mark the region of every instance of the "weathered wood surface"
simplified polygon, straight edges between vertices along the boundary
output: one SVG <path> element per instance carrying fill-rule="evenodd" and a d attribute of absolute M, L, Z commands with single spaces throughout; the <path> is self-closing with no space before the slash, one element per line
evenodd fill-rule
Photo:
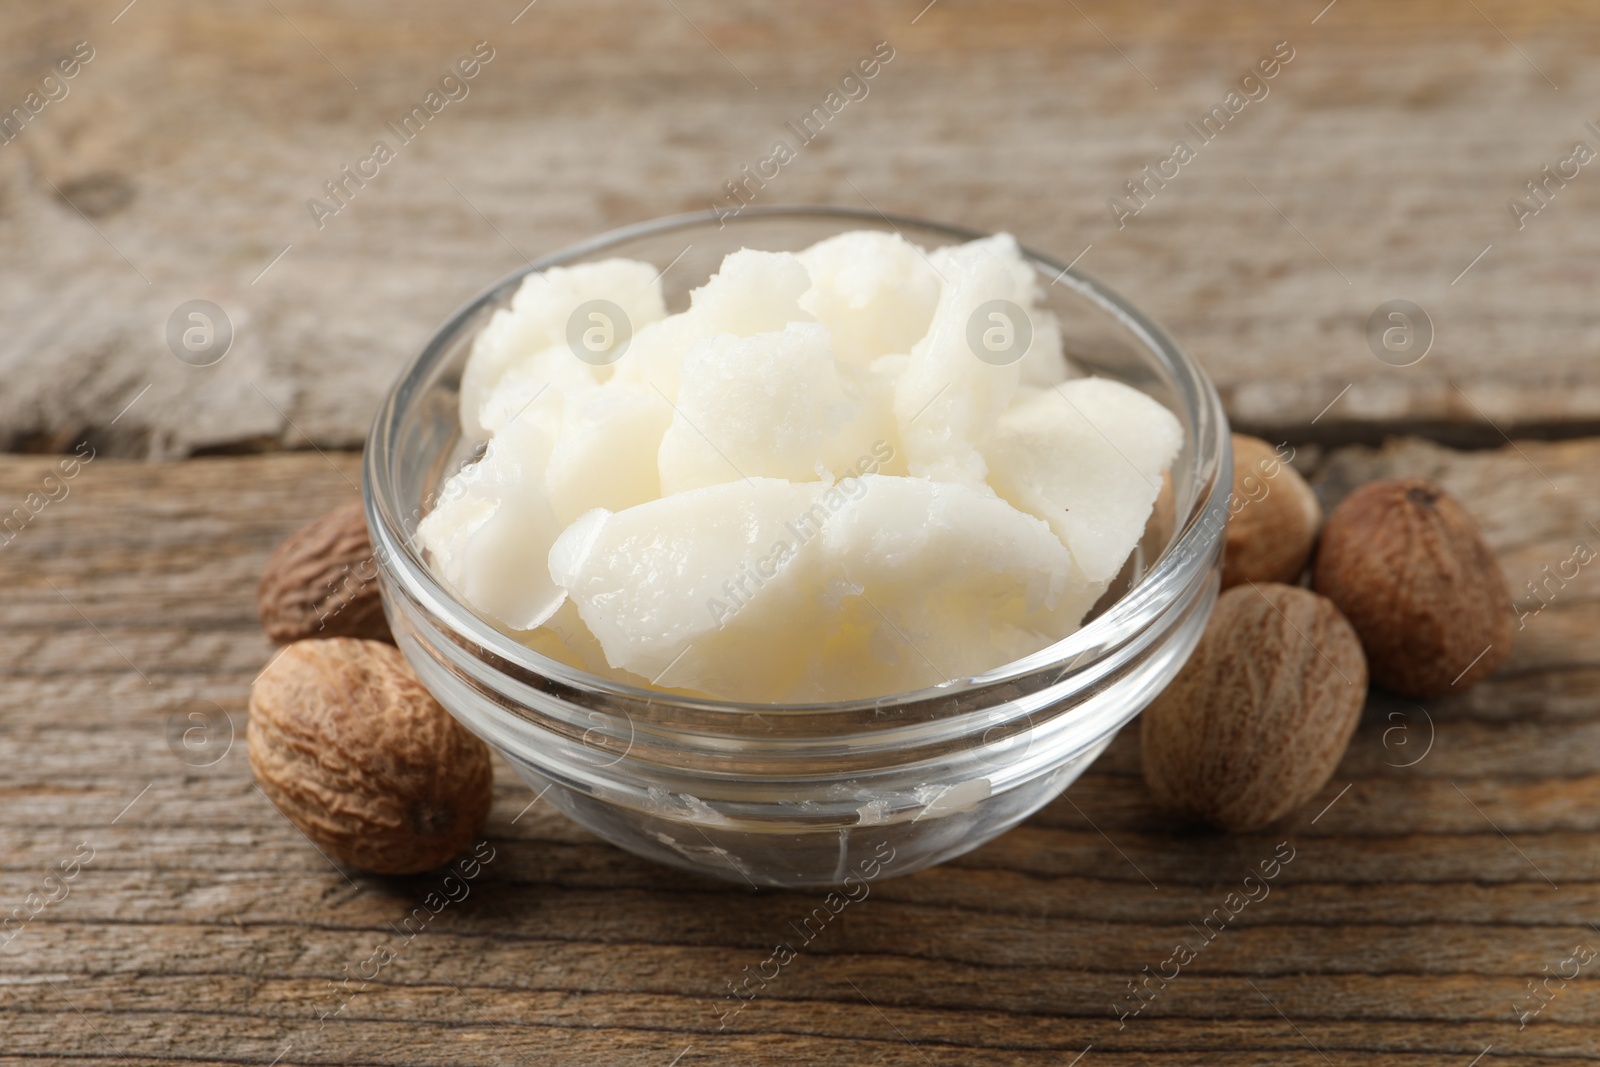
<path fill-rule="evenodd" d="M 358 444 L 385 384 L 449 310 L 528 257 L 614 226 L 706 206 L 881 39 L 896 57 L 759 196 L 758 203 L 842 203 L 1013 231 L 1044 249 L 1100 275 L 1166 323 L 1212 370 L 1239 425 L 1336 443 L 1415 426 L 1457 441 L 1499 444 L 1500 433 L 1566 435 L 1600 428 L 1595 291 L 1600 180 L 1586 166 L 1519 230 L 1507 202 L 1581 140 L 1600 147 L 1585 121 L 1600 121 L 1600 7 L 1579 1 L 1236 0 L 1224 3 L 907 0 L 793 5 L 697 0 L 476 0 L 469 4 L 277 1 L 66 0 L 8 8 L 0 51 L 0 113 L 8 113 L 80 39 L 96 55 L 0 154 L 0 445 L 41 450 L 91 433 L 107 454 L 173 456 L 206 449 Z M 463 100 L 452 103 L 319 230 L 306 205 L 344 165 L 354 165 L 480 39 L 496 51 Z M 214 367 L 187 367 L 162 342 L 168 314 L 190 298 L 215 301 L 237 329 L 232 351 Z M 1438 337 L 1416 366 L 1392 368 L 1369 352 L 1364 325 L 1378 304 L 1401 297 L 1424 307 Z M 1186 132 L 1283 40 L 1295 57 L 1210 145 Z M 1120 231 L 1106 201 L 1185 137 L 1198 154 Z"/>
<path fill-rule="evenodd" d="M 1066 1065 L 1087 1048 L 1081 1064 L 1463 1064 L 1600 1060 L 1600 989 L 1589 966 L 1520 1030 L 1514 1005 L 1581 945 L 1600 946 L 1600 646 L 1600 585 L 1589 567 L 1530 617 L 1502 674 L 1467 696 L 1419 705 L 1376 696 L 1336 777 L 1313 803 L 1272 830 L 1233 838 L 1173 825 L 1152 808 L 1139 778 L 1136 737 L 1125 734 L 1067 795 L 1000 840 L 940 868 L 880 884 L 827 928 L 761 997 L 718 1031 L 727 983 L 761 962 L 819 894 L 747 891 L 658 868 L 599 842 L 546 808 L 501 765 L 487 837 L 496 854 L 462 899 L 407 941 L 396 928 L 443 875 L 388 880 L 334 869 L 253 788 L 242 746 L 246 692 L 271 650 L 254 622 L 254 582 L 272 546 L 305 518 L 354 493 L 355 457 L 301 453 L 145 465 L 97 457 L 0 552 L 0 916 L 19 906 L 85 844 L 95 850 L 69 888 L 0 950 L 0 1062 L 676 1065 L 723 1064 Z M 1600 548 L 1600 438 L 1460 454 L 1420 442 L 1328 452 L 1313 463 L 1329 500 L 1363 477 L 1393 473 L 1430 474 L 1472 503 L 1517 589 L 1584 543 Z M 1248 907 L 1146 1008 L 1120 1028 L 1113 1007 L 1145 965 L 1153 968 L 1283 840 L 1297 850 L 1264 899 Z M 188 754 L 172 734 L 190 711 L 216 705 L 228 714 L 236 741 Z M 40 489 L 54 459 L 0 459 L 0 502 Z M 370 983 L 335 986 L 385 947 L 398 954 Z"/>

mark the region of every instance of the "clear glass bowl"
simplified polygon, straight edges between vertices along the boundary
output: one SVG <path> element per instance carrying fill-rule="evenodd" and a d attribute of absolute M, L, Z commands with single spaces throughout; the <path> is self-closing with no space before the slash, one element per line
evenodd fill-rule
<path fill-rule="evenodd" d="M 620 255 L 663 267 L 669 311 L 682 310 L 727 253 L 738 249 L 797 250 L 847 229 L 892 229 L 928 248 L 984 236 L 930 223 L 844 209 L 747 209 L 736 217 L 678 216 L 612 232 L 550 256 L 498 282 L 449 319 L 401 376 L 376 418 L 365 452 L 364 491 L 385 604 L 398 646 L 443 706 L 503 755 L 545 800 L 604 839 L 652 860 L 754 886 L 856 885 L 871 878 L 903 875 L 971 850 L 1016 824 L 1065 789 L 1175 675 L 1197 642 L 1216 597 L 1231 460 L 1227 422 L 1214 389 L 1200 368 L 1156 325 L 1102 284 L 1030 251 L 1076 369 L 1129 383 L 1164 404 L 1182 423 L 1185 441 L 1140 546 L 1082 629 L 1047 649 L 974 678 L 870 701 L 811 705 L 747 704 L 691 699 L 612 682 L 533 652 L 465 605 L 432 575 L 415 540 L 417 525 L 443 481 L 473 454 L 460 435 L 457 399 L 461 372 L 475 334 L 531 271 Z"/>

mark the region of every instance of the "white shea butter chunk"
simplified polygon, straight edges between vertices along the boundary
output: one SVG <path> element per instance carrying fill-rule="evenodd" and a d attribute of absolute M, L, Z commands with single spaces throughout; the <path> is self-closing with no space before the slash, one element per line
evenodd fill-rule
<path fill-rule="evenodd" d="M 1027 297 L 1014 299 L 1027 310 L 1032 336 L 1031 343 L 1017 364 L 1021 383 L 1028 386 L 1045 387 L 1067 380 L 1068 370 L 1063 352 L 1060 322 L 1053 313 L 1038 306 L 1042 286 L 1034 268 L 1022 258 L 1020 248 L 1010 234 L 1000 234 L 965 247 L 991 247 L 998 258 L 1006 262 L 1018 291 Z"/>
<path fill-rule="evenodd" d="M 571 393 L 592 390 L 597 384 L 592 368 L 575 358 L 570 350 L 565 345 L 534 354 L 508 369 L 494 385 L 478 408 L 478 425 L 490 436 L 498 433 L 514 420 L 529 416 L 544 417 L 541 411 L 553 407 L 559 412 L 565 397 Z"/>
<path fill-rule="evenodd" d="M 982 489 L 918 478 L 869 475 L 860 479 L 858 496 L 823 524 L 823 568 L 830 595 L 838 604 L 829 617 L 829 642 L 810 672 L 807 699 L 834 700 L 924 688 L 990 670 L 1045 647 L 1072 632 L 1100 592 L 1074 575 L 1071 553 L 1047 525 Z"/>
<path fill-rule="evenodd" d="M 485 441 L 498 427 L 485 421 L 484 408 L 496 386 L 509 374 L 517 371 L 521 380 L 518 393 L 524 403 L 543 385 L 595 384 L 610 374 L 608 368 L 593 366 L 577 358 L 567 343 L 568 322 L 581 304 L 600 298 L 618 305 L 629 318 L 631 331 L 640 331 L 665 316 L 657 269 L 648 263 L 619 259 L 555 268 L 528 275 L 513 297 L 509 308 L 497 309 L 475 339 L 463 373 L 459 399 L 463 431 L 470 440 Z M 509 415 L 503 410 L 489 416 L 492 421 L 503 421 Z M 515 412 L 515 397 L 501 404 Z"/>
<path fill-rule="evenodd" d="M 808 273 L 796 255 L 743 249 L 726 256 L 718 273 L 690 294 L 691 308 L 640 331 L 616 368 L 618 376 L 649 384 L 671 400 L 677 400 L 682 362 L 696 343 L 720 333 L 742 338 L 784 330 L 787 324 L 812 321 L 812 316 L 798 305 L 801 296 L 811 287 Z"/>
<path fill-rule="evenodd" d="M 725 257 L 718 273 L 691 294 L 690 312 L 704 324 L 707 334 L 725 332 L 745 337 L 781 329 L 790 322 L 809 321 L 811 316 L 799 309 L 799 299 L 810 286 L 810 278 L 799 258 L 793 254 L 741 249 Z"/>
<path fill-rule="evenodd" d="M 1019 375 L 1022 386 L 1033 387 L 1049 387 L 1069 379 L 1068 368 L 1064 354 L 1060 321 L 1054 313 L 1034 307 L 1029 311 L 1033 332 L 1032 343 L 1019 364 Z"/>
<path fill-rule="evenodd" d="M 1004 234 L 967 244 L 937 249 L 929 256 L 945 280 L 927 335 L 912 347 L 910 362 L 896 385 L 894 409 L 911 474 L 975 486 L 984 483 L 987 471 L 978 444 L 1009 405 L 1021 379 L 1018 361 L 1000 364 L 979 359 L 969 342 L 969 325 L 983 304 L 1004 299 L 1027 312 L 1033 301 L 1033 270 L 1021 257 L 1014 238 Z"/>
<path fill-rule="evenodd" d="M 840 376 L 824 325 L 794 322 L 782 331 L 743 338 L 724 334 L 700 343 L 686 355 L 673 418 L 660 444 L 660 489 L 668 495 L 746 477 L 769 477 L 800 481 L 818 481 L 819 474 L 840 473 L 894 429 L 870 389 L 859 390 Z"/>
<path fill-rule="evenodd" d="M 560 433 L 553 445 L 546 470 L 548 498 L 557 517 L 565 525 L 597 507 L 620 511 L 662 496 L 656 456 L 673 414 L 672 406 L 656 391 L 636 383 L 612 382 L 602 386 L 569 392 L 564 397 Z"/>
<path fill-rule="evenodd" d="M 858 230 L 826 239 L 798 255 L 810 275 L 811 287 L 798 302 L 831 332 L 833 347 L 841 361 L 861 367 L 880 356 L 910 353 L 912 346 L 926 334 L 940 293 L 941 280 L 926 253 L 897 234 Z"/>
<path fill-rule="evenodd" d="M 574 668 L 618 682 L 642 688 L 649 687 L 649 679 L 610 666 L 598 641 L 583 622 L 574 603 L 567 598 L 552 616 L 536 629 L 515 632 L 513 636 L 529 649 Z"/>
<path fill-rule="evenodd" d="M 1176 457 L 1183 439 L 1179 421 L 1159 403 L 1127 385 L 1101 378 L 1070 380 L 1051 389 L 1028 392 L 1000 418 L 984 449 L 993 490 L 1020 510 L 1043 519 L 1071 550 L 1081 576 L 1091 582 L 1106 582 L 1117 574 L 1142 535 L 1163 483 L 1162 474 Z"/>
<path fill-rule="evenodd" d="M 754 478 L 693 490 L 614 513 L 596 509 L 563 532 L 549 551 L 549 576 L 568 591 L 584 622 L 599 641 L 610 665 L 643 676 L 659 687 L 697 690 L 736 699 L 772 700 L 793 689 L 807 658 L 807 646 L 825 628 L 816 591 L 817 536 L 804 537 L 803 519 L 825 488 L 817 483 L 796 484 L 780 479 Z"/>
<path fill-rule="evenodd" d="M 555 437 L 552 426 L 538 419 L 518 419 L 494 437 L 481 460 L 453 476 L 444 486 L 438 503 L 419 525 L 419 537 L 442 577 L 479 610 L 515 630 L 538 627 L 558 609 L 567 594 L 549 578 L 548 551 L 562 529 L 544 492 L 544 475 Z"/>

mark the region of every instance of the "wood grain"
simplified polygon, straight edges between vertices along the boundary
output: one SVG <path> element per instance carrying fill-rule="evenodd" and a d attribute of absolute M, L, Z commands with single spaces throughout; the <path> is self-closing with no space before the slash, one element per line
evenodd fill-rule
<path fill-rule="evenodd" d="M 1507 202 L 1600 122 L 1600 9 L 1577 1 L 1234 0 L 1203 4 L 957 0 L 786 5 L 644 0 L 476 0 L 469 4 L 225 0 L 201 5 L 66 0 L 9 11 L 0 62 L 0 110 L 16 106 L 75 41 L 89 41 L 96 56 L 0 155 L 0 445 L 58 450 L 88 433 L 108 455 L 178 456 L 206 450 L 358 445 L 385 385 L 450 311 L 490 281 L 533 257 L 614 226 L 705 207 L 880 39 L 896 48 L 895 59 L 761 195 L 761 203 L 839 203 L 1010 231 L 1108 281 L 1165 324 L 1210 368 L 1239 427 L 1322 442 L 1372 441 L 1409 426 L 1461 444 L 1501 444 L 1500 434 L 1567 436 L 1600 430 L 1600 387 L 1592 373 L 1600 326 L 1592 311 L 1600 182 L 1585 169 L 1519 230 Z M 451 104 L 319 230 L 306 206 L 480 39 L 496 50 L 465 99 Z M 1106 206 L 1144 166 L 1155 164 L 1280 41 L 1295 51 L 1290 65 L 1122 229 Z M 173 359 L 162 337 L 170 313 L 191 298 L 223 306 L 237 333 L 226 359 L 203 369 Z M 1416 366 L 1389 367 L 1369 351 L 1365 323 L 1381 302 L 1411 299 L 1431 316 L 1437 343 Z"/>
<path fill-rule="evenodd" d="M 259 795 L 243 757 L 245 694 L 272 649 L 254 623 L 254 582 L 270 550 L 300 522 L 354 493 L 356 456 L 308 453 L 141 464 L 98 456 L 0 552 L 0 804 L 0 915 L 19 905 L 84 844 L 95 850 L 69 888 L 0 949 L 0 1063 L 423 1064 L 1068 1064 L 1089 1046 L 1083 1064 L 1466 1064 L 1489 1047 L 1484 1064 L 1600 1060 L 1600 988 L 1585 971 L 1520 1030 L 1514 1004 L 1529 1003 L 1526 984 L 1600 936 L 1600 685 L 1600 587 L 1586 570 L 1525 625 L 1506 670 L 1475 692 L 1422 707 L 1375 693 L 1336 777 L 1308 807 L 1266 831 L 1232 837 L 1172 824 L 1153 808 L 1139 777 L 1136 738 L 1125 734 L 1068 793 L 1007 836 L 939 868 L 876 885 L 720 1030 L 728 992 L 817 901 L 805 892 L 751 892 L 653 866 L 602 843 L 546 808 L 501 764 L 487 837 L 496 854 L 469 892 L 409 938 L 399 926 L 442 875 L 378 878 L 335 868 Z M 1470 504 L 1516 585 L 1579 540 L 1599 541 L 1600 438 L 1461 453 L 1413 439 L 1301 456 L 1328 504 L 1363 478 L 1401 473 L 1435 476 Z M 1248 907 L 1137 1015 L 1118 1021 L 1130 981 L 1155 968 L 1282 841 L 1296 849 L 1266 898 Z M 0 458 L 0 501 L 25 499 L 58 460 Z M 208 706 L 219 759 L 203 767 L 171 734 Z M 369 981 L 338 985 L 386 946 L 397 955 Z"/>

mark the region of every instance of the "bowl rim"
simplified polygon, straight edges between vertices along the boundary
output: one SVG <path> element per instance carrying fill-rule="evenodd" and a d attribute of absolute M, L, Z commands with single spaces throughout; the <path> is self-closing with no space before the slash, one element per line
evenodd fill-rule
<path fill-rule="evenodd" d="M 707 714 L 732 713 L 747 719 L 755 708 L 763 715 L 850 713 L 958 698 L 965 694 L 1007 684 L 1053 666 L 1072 668 L 1094 651 L 1123 644 L 1114 635 L 1182 597 L 1182 582 L 1159 605 L 1154 602 L 1184 564 L 1196 565 L 1208 559 L 1223 527 L 1207 528 L 1204 518 L 1225 505 L 1232 486 L 1229 425 L 1215 386 L 1201 367 L 1160 325 L 1104 283 L 1019 242 L 1023 257 L 1057 272 L 1046 285 L 1062 284 L 1109 315 L 1164 361 L 1180 394 L 1192 396 L 1196 446 L 1215 436 L 1215 450 L 1196 457 L 1199 465 L 1212 456 L 1220 461 L 1208 488 L 1202 482 L 1184 523 L 1133 586 L 1086 625 L 1034 653 L 984 672 L 925 687 L 876 697 L 826 702 L 760 702 L 693 696 L 617 681 L 547 657 L 506 635 L 443 585 L 397 522 L 393 487 L 384 468 L 396 453 L 390 448 L 411 395 L 454 342 L 467 322 L 534 273 L 637 239 L 714 224 L 801 217 L 887 225 L 903 237 L 902 227 L 934 232 L 960 242 L 981 239 L 994 234 L 908 215 L 824 205 L 749 205 L 736 214 L 707 211 L 669 215 L 606 231 L 532 260 L 483 288 L 449 315 L 395 378 L 375 416 L 364 445 L 362 487 L 367 522 L 381 570 L 401 583 L 438 626 L 489 657 L 589 694 L 637 703 L 676 706 Z"/>

